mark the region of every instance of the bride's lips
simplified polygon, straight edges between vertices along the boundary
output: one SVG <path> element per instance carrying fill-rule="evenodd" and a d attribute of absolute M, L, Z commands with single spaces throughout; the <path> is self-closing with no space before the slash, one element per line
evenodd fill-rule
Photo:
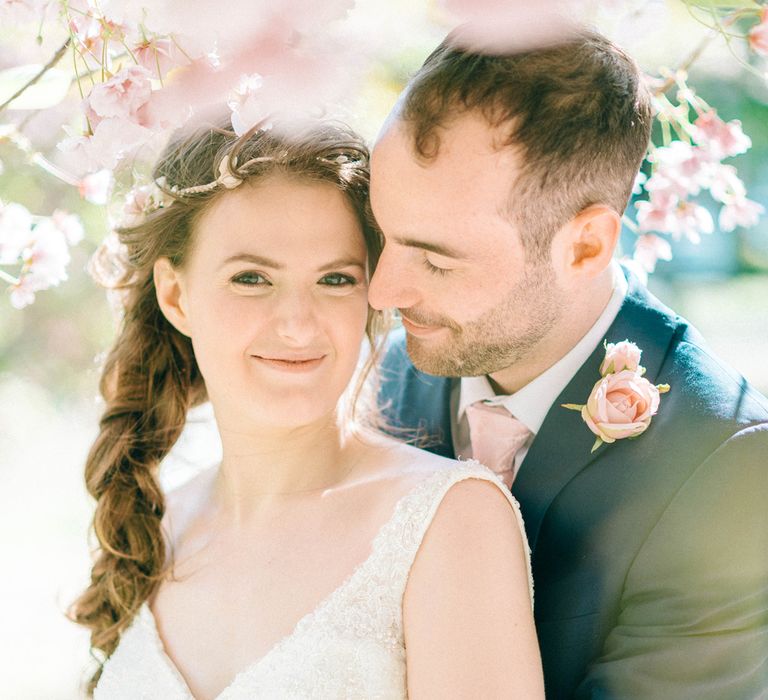
<path fill-rule="evenodd" d="M 417 324 L 410 320 L 400 312 L 401 322 L 407 333 L 417 337 L 428 337 L 438 332 L 443 329 L 443 326 L 426 326 Z"/>
<path fill-rule="evenodd" d="M 288 373 L 302 373 L 311 371 L 317 368 L 325 359 L 326 355 L 299 358 L 281 357 L 269 357 L 257 355 L 252 355 L 252 358 L 256 360 L 262 365 Z"/>

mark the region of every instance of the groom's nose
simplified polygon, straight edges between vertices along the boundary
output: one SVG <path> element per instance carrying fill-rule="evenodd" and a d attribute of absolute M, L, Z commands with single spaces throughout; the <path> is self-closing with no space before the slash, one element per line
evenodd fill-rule
<path fill-rule="evenodd" d="M 418 292 L 408 277 L 407 270 L 402 260 L 402 256 L 398 256 L 391 245 L 384 247 L 369 285 L 368 295 L 369 303 L 373 308 L 380 310 L 388 308 L 407 308 L 414 305 L 418 299 Z"/>

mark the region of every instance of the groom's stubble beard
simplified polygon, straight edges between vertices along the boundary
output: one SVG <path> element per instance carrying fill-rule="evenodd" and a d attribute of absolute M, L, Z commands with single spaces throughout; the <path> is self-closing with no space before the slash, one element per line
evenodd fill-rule
<path fill-rule="evenodd" d="M 438 345 L 407 334 L 407 351 L 415 367 L 428 374 L 439 376 L 479 376 L 493 373 L 514 365 L 530 356 L 545 337 L 549 335 L 563 315 L 563 292 L 556 286 L 554 272 L 549 264 L 542 263 L 528 268 L 523 278 L 511 288 L 502 301 L 471 322 L 460 325 L 448 317 L 431 316 L 406 309 L 406 316 L 418 323 L 429 325 L 441 325 L 448 330 L 450 338 Z"/>

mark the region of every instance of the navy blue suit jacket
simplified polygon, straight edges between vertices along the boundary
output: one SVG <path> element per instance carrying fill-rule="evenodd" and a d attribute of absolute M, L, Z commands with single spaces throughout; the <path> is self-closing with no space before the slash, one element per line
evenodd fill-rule
<path fill-rule="evenodd" d="M 552 406 L 523 463 L 512 489 L 521 506 L 531 547 L 535 589 L 535 614 L 548 698 L 579 698 L 729 700 L 768 698 L 768 400 L 710 353 L 696 329 L 663 305 L 630 274 L 628 296 L 606 336 L 608 343 L 631 339 L 643 350 L 642 361 L 651 382 L 671 386 L 648 430 L 636 439 L 616 441 L 590 453 L 595 438 L 577 412 L 561 408 L 562 403 L 584 403 L 598 377 L 604 349 L 600 343 Z M 415 429 L 432 440 L 429 450 L 453 457 L 449 397 L 455 379 L 429 376 L 415 369 L 408 358 L 402 333 L 395 334 L 383 362 L 381 400 L 385 418 L 395 428 Z"/>

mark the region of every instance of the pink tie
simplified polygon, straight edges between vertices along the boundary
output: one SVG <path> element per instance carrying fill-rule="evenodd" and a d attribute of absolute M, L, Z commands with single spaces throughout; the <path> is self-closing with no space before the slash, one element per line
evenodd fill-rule
<path fill-rule="evenodd" d="M 465 408 L 470 430 L 470 438 L 473 457 L 496 473 L 509 488 L 515 475 L 514 463 L 516 454 L 532 433 L 524 424 L 513 416 L 502 406 L 489 405 L 479 400 Z"/>

